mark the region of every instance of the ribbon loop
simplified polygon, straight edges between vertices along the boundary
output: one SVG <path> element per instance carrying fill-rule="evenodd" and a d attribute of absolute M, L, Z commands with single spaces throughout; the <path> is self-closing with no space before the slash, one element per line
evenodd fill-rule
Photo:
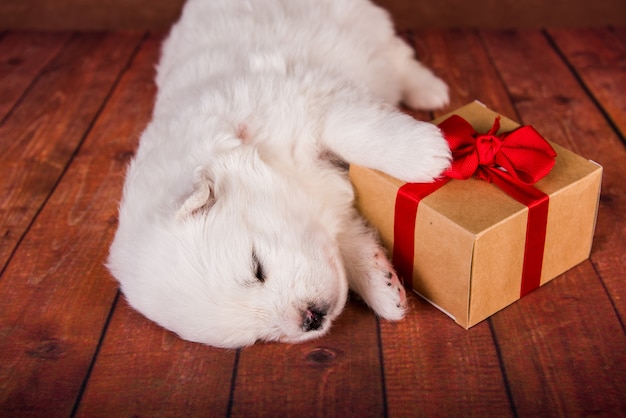
<path fill-rule="evenodd" d="M 456 179 L 466 179 L 472 176 L 491 182 L 494 174 L 501 175 L 501 173 L 494 173 L 494 169 L 503 172 L 516 184 L 532 185 L 547 175 L 555 164 L 556 153 L 546 140 L 533 128 L 529 126 L 523 126 L 511 132 L 496 134 L 500 126 L 498 116 L 492 127 L 486 134 L 479 133 L 465 120 L 459 116 L 454 115 L 439 124 L 451 148 L 453 156 L 453 163 L 443 176 Z"/>

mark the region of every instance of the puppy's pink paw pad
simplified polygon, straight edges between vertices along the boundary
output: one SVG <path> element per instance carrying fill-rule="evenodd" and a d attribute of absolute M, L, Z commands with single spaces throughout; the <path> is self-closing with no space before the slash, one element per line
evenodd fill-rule
<path fill-rule="evenodd" d="M 382 278 L 385 286 L 378 289 L 378 309 L 375 308 L 380 315 L 388 319 L 397 320 L 403 316 L 407 301 L 406 291 L 400 279 L 393 269 L 387 258 L 382 251 L 377 251 L 374 255 L 374 266 L 376 270 L 383 273 Z M 379 284 L 373 283 L 374 287 L 379 287 Z"/>
<path fill-rule="evenodd" d="M 387 274 L 387 281 L 386 283 L 389 288 L 395 289 L 398 293 L 399 301 L 396 306 L 399 308 L 405 306 L 407 297 L 406 295 L 406 291 L 401 281 L 395 272 L 389 271 Z"/>

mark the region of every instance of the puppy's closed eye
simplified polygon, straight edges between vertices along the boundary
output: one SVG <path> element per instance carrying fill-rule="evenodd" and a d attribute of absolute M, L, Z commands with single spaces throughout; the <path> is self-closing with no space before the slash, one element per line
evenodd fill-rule
<path fill-rule="evenodd" d="M 260 282 L 263 283 L 265 282 L 266 278 L 265 272 L 262 265 L 257 256 L 255 252 L 253 251 L 252 255 L 253 265 L 254 270 L 256 279 Z"/>

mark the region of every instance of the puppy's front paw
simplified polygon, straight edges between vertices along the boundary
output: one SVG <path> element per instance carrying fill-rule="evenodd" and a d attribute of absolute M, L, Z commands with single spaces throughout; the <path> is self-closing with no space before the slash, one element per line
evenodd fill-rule
<path fill-rule="evenodd" d="M 439 128 L 431 123 L 411 121 L 414 125 L 410 133 L 407 134 L 407 140 L 402 143 L 404 149 L 399 148 L 397 152 L 396 163 L 382 169 L 387 173 L 406 182 L 425 183 L 431 182 L 436 179 L 450 166 L 451 158 L 451 154 L 448 143 L 444 138 Z"/>

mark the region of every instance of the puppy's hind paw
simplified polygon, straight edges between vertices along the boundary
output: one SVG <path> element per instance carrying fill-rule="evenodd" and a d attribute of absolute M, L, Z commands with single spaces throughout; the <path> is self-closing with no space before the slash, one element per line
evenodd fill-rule
<path fill-rule="evenodd" d="M 376 253 L 374 257 L 381 279 L 378 283 L 372 283 L 372 287 L 374 292 L 371 304 L 373 310 L 382 318 L 393 321 L 402 319 L 405 314 L 407 302 L 406 291 L 401 281 L 392 267 L 382 253 Z"/>
<path fill-rule="evenodd" d="M 413 60 L 409 60 L 406 64 L 405 73 L 403 97 L 402 98 L 405 104 L 415 109 L 421 109 L 426 110 L 442 108 L 449 103 L 449 90 L 447 84 L 430 70 L 417 61 Z"/>
<path fill-rule="evenodd" d="M 407 305 L 407 299 L 406 292 L 400 280 L 381 249 L 377 249 L 373 256 L 368 257 L 368 268 L 359 278 L 356 283 L 352 283 L 352 287 L 359 295 L 374 311 L 379 316 L 385 319 L 393 321 L 399 320 L 404 317 Z"/>
<path fill-rule="evenodd" d="M 448 86 L 444 81 L 431 74 L 431 76 L 427 78 L 428 82 L 423 82 L 418 86 L 413 87 L 412 89 L 404 94 L 403 101 L 411 108 L 424 110 L 439 109 L 445 107 L 449 102 Z"/>

